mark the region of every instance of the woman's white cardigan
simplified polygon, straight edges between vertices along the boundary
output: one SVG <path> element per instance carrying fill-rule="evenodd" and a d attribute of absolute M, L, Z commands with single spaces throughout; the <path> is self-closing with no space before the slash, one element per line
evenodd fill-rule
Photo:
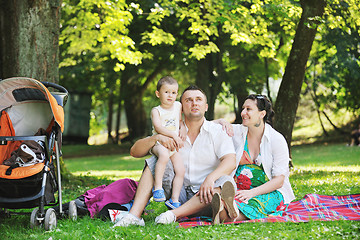
<path fill-rule="evenodd" d="M 265 173 L 270 181 L 274 176 L 285 175 L 284 185 L 278 190 L 282 193 L 285 203 L 289 203 L 296 198 L 295 197 L 289 181 L 289 151 L 287 143 L 284 137 L 278 132 L 274 129 L 268 124 L 265 124 L 264 134 L 261 140 L 260 149 L 260 153 L 257 159 L 262 163 Z M 236 153 L 237 166 L 239 164 L 242 154 L 243 154 L 248 128 L 240 124 L 233 124 L 234 132 L 233 140 Z"/>

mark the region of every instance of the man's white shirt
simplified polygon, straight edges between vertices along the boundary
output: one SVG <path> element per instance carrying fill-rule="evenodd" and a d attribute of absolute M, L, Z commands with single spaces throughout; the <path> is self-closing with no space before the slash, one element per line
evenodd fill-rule
<path fill-rule="evenodd" d="M 204 122 L 200 130 L 200 132 L 192 145 L 188 136 L 183 146 L 179 151 L 186 170 L 184 180 L 184 186 L 186 187 L 190 186 L 193 192 L 197 192 L 200 188 L 200 186 L 204 181 L 208 175 L 212 172 L 219 166 L 221 158 L 228 154 L 235 154 L 234 144 L 231 137 L 229 137 L 220 124 L 213 123 L 204 119 Z"/>

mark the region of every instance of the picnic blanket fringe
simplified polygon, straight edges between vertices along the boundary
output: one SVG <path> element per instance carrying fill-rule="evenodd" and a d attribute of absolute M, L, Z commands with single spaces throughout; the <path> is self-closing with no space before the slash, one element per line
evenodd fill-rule
<path fill-rule="evenodd" d="M 296 201 L 290 203 L 286 212 L 281 216 L 270 216 L 266 218 L 233 222 L 234 223 L 223 223 L 226 224 L 237 224 L 249 222 L 297 222 L 320 221 L 352 220 L 360 221 L 360 194 L 344 195 L 339 196 L 329 195 L 321 195 L 312 193 L 305 195 L 303 199 Z M 211 218 L 205 217 L 196 217 L 194 218 L 183 218 L 179 220 L 179 227 L 185 228 L 201 226 L 211 225 Z"/>

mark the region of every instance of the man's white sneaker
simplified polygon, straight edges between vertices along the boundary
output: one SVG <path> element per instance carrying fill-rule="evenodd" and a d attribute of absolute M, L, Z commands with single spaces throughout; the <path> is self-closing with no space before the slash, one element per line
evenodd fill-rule
<path fill-rule="evenodd" d="M 174 213 L 170 211 L 166 211 L 155 218 L 155 223 L 158 224 L 170 224 L 176 222 L 176 217 Z"/>
<path fill-rule="evenodd" d="M 127 227 L 133 225 L 141 226 L 145 226 L 145 222 L 144 221 L 141 217 L 139 220 L 139 218 L 130 213 L 128 213 L 120 220 L 113 226 L 116 227 Z"/>

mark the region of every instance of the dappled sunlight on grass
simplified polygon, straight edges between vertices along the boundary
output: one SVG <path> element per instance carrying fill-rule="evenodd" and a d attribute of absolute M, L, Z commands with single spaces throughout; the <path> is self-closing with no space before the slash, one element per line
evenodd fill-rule
<path fill-rule="evenodd" d="M 311 167 L 321 169 L 332 169 L 340 167 L 346 167 L 352 169 L 359 169 L 360 165 L 360 147 L 348 147 L 344 144 L 313 144 L 315 145 L 298 146 L 292 148 L 292 155 L 293 163 L 295 167 Z"/>
<path fill-rule="evenodd" d="M 340 195 L 355 194 L 360 193 L 360 173 L 359 166 L 356 170 L 351 167 L 338 167 L 343 169 L 332 171 L 332 169 L 325 169 L 319 170 L 318 168 L 314 169 L 304 168 L 298 168 L 291 171 L 290 181 L 292 184 L 295 195 L 297 199 L 301 198 L 305 195 L 309 193 L 315 193 L 323 195 Z"/>
<path fill-rule="evenodd" d="M 72 172 L 74 175 L 79 176 L 87 176 L 102 177 L 106 177 L 107 179 L 116 180 L 124 178 L 130 178 L 138 182 L 142 173 L 142 170 L 125 171 L 111 170 L 105 170 L 101 171 L 97 170 L 92 170 L 90 171 L 80 171 Z"/>
<path fill-rule="evenodd" d="M 312 178 L 311 177 L 307 179 L 302 180 L 301 183 L 310 186 L 314 186 L 333 185 L 346 183 L 351 182 L 356 183 L 354 184 L 359 183 L 360 179 L 360 176 L 349 176 L 333 173 L 328 175 L 322 176 L 316 175 L 316 177 Z"/>
<path fill-rule="evenodd" d="M 309 165 L 305 166 L 297 166 L 292 170 L 296 172 L 307 171 L 316 172 L 320 171 L 331 172 L 360 172 L 360 165 L 338 166 L 340 165 L 328 166 Z"/>
<path fill-rule="evenodd" d="M 136 159 L 130 155 L 122 157 L 123 160 L 131 160 Z"/>
<path fill-rule="evenodd" d="M 111 171 L 115 170 L 118 171 L 141 170 L 144 166 L 144 161 L 147 157 L 141 158 L 134 158 L 127 154 L 128 155 L 115 155 L 103 156 L 85 157 L 65 160 L 65 164 L 68 169 L 72 172 L 85 172 L 94 170 L 101 171 Z"/>

